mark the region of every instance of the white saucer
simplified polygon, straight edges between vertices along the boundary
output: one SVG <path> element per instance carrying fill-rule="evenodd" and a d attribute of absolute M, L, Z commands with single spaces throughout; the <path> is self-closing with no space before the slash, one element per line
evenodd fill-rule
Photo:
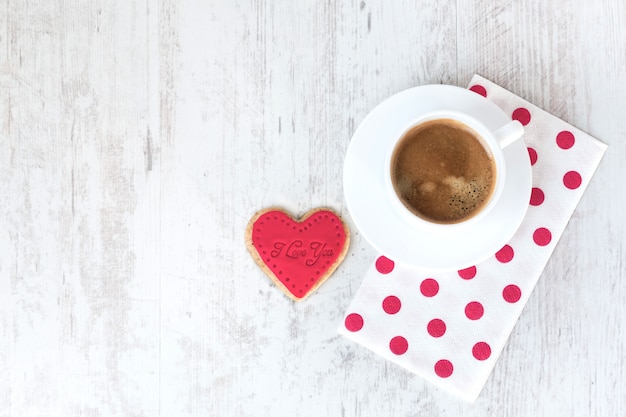
<path fill-rule="evenodd" d="M 397 139 L 412 120 L 424 113 L 442 110 L 449 110 L 467 113 L 480 121 L 488 128 L 494 131 L 512 120 L 494 103 L 467 89 L 446 85 L 428 85 L 405 90 L 387 99 L 371 111 L 356 130 L 347 150 L 344 166 L 344 193 L 348 209 L 357 228 L 374 248 L 394 261 L 425 269 L 444 270 L 457 270 L 471 266 L 493 255 L 509 241 L 521 224 L 529 204 L 532 182 L 531 167 L 527 149 L 523 140 L 518 140 L 504 149 L 507 170 L 504 189 L 500 199 L 490 212 L 477 222 L 452 231 L 434 233 L 407 222 L 395 209 L 385 187 L 385 158 L 391 141 Z"/>

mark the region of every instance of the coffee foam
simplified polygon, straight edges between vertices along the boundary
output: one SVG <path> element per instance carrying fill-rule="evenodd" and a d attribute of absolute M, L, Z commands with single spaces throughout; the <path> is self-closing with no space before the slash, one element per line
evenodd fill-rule
<path fill-rule="evenodd" d="M 416 215 L 430 221 L 438 223 L 455 223 L 473 216 L 486 205 L 493 190 L 495 178 L 495 166 L 493 160 L 477 134 L 458 122 L 446 119 L 427 122 L 409 131 L 400 142 L 392 159 L 392 179 L 396 192 L 405 206 Z"/>
<path fill-rule="evenodd" d="M 461 218 L 485 205 L 484 193 L 490 188 L 490 175 L 487 171 L 484 176 L 480 176 L 470 180 L 460 177 L 448 176 L 441 181 L 450 188 L 449 205 L 451 209 L 451 213 L 452 217 L 457 217 Z"/>

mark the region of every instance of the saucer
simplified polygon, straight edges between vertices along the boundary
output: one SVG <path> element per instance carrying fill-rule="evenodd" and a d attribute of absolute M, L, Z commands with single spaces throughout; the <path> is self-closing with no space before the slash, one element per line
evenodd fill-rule
<path fill-rule="evenodd" d="M 448 85 L 427 85 L 409 89 L 396 94 L 384 101 L 371 111 L 361 123 L 354 134 L 348 147 L 344 164 L 344 194 L 349 212 L 358 230 L 375 249 L 395 261 L 419 268 L 435 270 L 459 270 L 476 264 L 493 255 L 509 241 L 520 226 L 529 204 L 532 184 L 532 173 L 527 149 L 523 138 L 503 149 L 507 172 L 503 191 L 497 203 L 487 215 L 476 222 L 445 232 L 435 232 L 408 222 L 394 207 L 385 186 L 385 160 L 390 143 L 396 140 L 408 125 L 420 115 L 429 112 L 447 110 L 466 113 L 482 122 L 488 129 L 495 131 L 512 120 L 494 103 L 467 89 Z"/>

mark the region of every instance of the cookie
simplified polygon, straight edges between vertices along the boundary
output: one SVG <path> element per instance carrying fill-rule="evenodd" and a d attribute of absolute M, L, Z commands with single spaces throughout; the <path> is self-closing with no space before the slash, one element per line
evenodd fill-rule
<path fill-rule="evenodd" d="M 304 299 L 319 287 L 336 269 L 343 260 L 348 250 L 350 237 L 348 228 L 336 213 L 326 208 L 318 208 L 311 210 L 299 219 L 295 219 L 282 209 L 276 208 L 269 208 L 257 212 L 248 223 L 245 237 L 248 250 L 258 265 L 285 294 L 297 302 Z"/>

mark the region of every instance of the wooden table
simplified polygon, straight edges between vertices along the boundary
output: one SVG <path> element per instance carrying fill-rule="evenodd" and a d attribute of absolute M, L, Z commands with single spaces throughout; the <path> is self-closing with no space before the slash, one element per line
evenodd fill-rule
<path fill-rule="evenodd" d="M 625 416 L 626 206 L 624 180 L 626 173 L 626 3 L 622 1 L 326 1 L 4 0 L 0 10 L 0 416 L 486 416 Z M 478 401 L 470 406 L 336 334 L 336 328 L 376 253 L 353 226 L 342 198 L 342 163 L 347 145 L 357 125 L 378 102 L 405 88 L 434 82 L 465 86 L 477 72 L 608 144 L 609 149 L 570 222 Z M 344 263 L 316 294 L 300 304 L 293 303 L 274 287 L 253 262 L 244 245 L 245 224 L 257 209 L 277 204 L 299 215 L 316 206 L 331 206 L 341 213 L 353 228 L 351 248 Z"/>

